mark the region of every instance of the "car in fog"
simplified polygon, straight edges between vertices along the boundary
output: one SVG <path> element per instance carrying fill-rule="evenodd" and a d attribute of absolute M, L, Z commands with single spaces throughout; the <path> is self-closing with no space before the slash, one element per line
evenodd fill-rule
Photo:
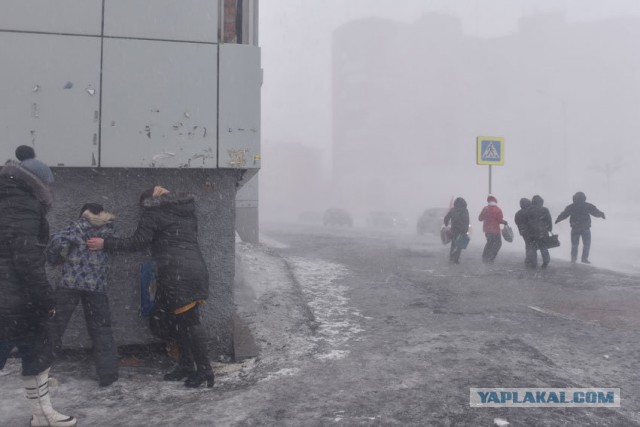
<path fill-rule="evenodd" d="M 403 228 L 407 226 L 408 222 L 406 218 L 399 214 L 395 212 L 379 211 L 373 211 L 368 214 L 367 219 L 367 224 L 370 226 L 384 228 Z"/>
<path fill-rule="evenodd" d="M 425 210 L 422 215 L 418 218 L 416 226 L 416 230 L 418 235 L 422 235 L 429 233 L 438 234 L 440 230 L 444 223 L 444 218 L 450 209 L 446 208 L 442 208 L 436 207 L 434 208 L 430 208 Z"/>
<path fill-rule="evenodd" d="M 298 216 L 298 221 L 309 224 L 321 224 L 323 221 L 323 213 L 320 211 L 302 211 Z"/>
<path fill-rule="evenodd" d="M 349 227 L 353 225 L 353 220 L 350 214 L 345 209 L 339 208 L 331 208 L 326 210 L 323 216 L 323 226 L 332 226 L 334 225 L 339 226 L 349 226 Z"/>

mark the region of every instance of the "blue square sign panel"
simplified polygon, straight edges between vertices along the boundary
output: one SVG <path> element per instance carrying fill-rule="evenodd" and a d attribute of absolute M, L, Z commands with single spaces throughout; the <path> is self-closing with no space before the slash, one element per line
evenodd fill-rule
<path fill-rule="evenodd" d="M 504 138 L 500 137 L 477 137 L 477 165 L 504 165 Z"/>

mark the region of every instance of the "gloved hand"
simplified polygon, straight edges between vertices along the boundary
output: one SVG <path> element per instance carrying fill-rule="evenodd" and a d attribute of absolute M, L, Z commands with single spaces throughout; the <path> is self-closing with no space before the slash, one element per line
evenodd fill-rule
<path fill-rule="evenodd" d="M 606 219 L 605 215 L 603 212 L 602 218 L 605 219 Z"/>

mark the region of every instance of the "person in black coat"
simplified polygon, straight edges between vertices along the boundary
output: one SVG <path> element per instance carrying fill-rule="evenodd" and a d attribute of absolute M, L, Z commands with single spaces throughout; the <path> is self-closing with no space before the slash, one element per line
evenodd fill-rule
<path fill-rule="evenodd" d="M 28 167 L 12 160 L 5 164 L 0 171 L 0 369 L 4 368 L 11 351 L 16 347 L 21 359 L 25 395 L 29 402 L 32 414 L 31 426 L 76 426 L 77 420 L 73 417 L 61 414 L 54 410 L 51 404 L 49 392 L 49 372 L 53 359 L 52 343 L 48 336 L 48 323 L 55 314 L 55 302 L 53 290 L 46 277 L 44 249 L 48 240 L 49 228 L 46 216 L 54 199 L 48 185 L 53 176 L 45 164 L 31 157 Z"/>
<path fill-rule="evenodd" d="M 544 206 L 544 200 L 538 195 L 534 195 L 531 200 L 532 205 L 527 211 L 526 216 L 527 226 L 526 226 L 530 241 L 526 258 L 527 258 L 526 264 L 531 268 L 537 268 L 537 250 L 540 250 L 542 261 L 542 269 L 546 268 L 550 261 L 549 249 L 542 244 L 542 239 L 549 236 L 552 230 L 553 222 L 549 210 Z"/>
<path fill-rule="evenodd" d="M 466 202 L 463 198 L 459 197 L 455 199 L 453 206 L 444 218 L 444 225 L 447 226 L 451 223 L 451 236 L 452 234 L 450 253 L 450 262 L 458 264 L 462 248 L 456 243 L 459 243 L 459 238 L 466 236 L 469 226 L 469 215 Z"/>
<path fill-rule="evenodd" d="M 520 198 L 520 209 L 515 215 L 514 219 L 520 235 L 522 236 L 525 243 L 525 268 L 535 268 L 536 266 L 534 263 L 532 266 L 530 255 L 532 248 L 530 248 L 531 244 L 530 233 L 528 226 L 527 215 L 528 210 L 530 209 L 532 204 L 530 199 L 526 198 Z M 534 253 L 535 255 L 535 249 L 533 249 Z"/>
<path fill-rule="evenodd" d="M 571 262 L 575 263 L 577 259 L 578 248 L 581 237 L 583 242 L 583 248 L 581 260 L 583 263 L 590 264 L 589 260 L 589 256 L 591 241 L 591 234 L 590 230 L 591 224 L 591 216 L 597 217 L 605 219 L 605 214 L 599 210 L 592 204 L 586 202 L 586 195 L 582 192 L 577 192 L 573 197 L 573 203 L 567 206 L 563 212 L 558 216 L 555 222 L 556 224 L 570 216 L 571 234 Z"/>
<path fill-rule="evenodd" d="M 140 200 L 142 214 L 136 230 L 132 236 L 125 238 L 93 238 L 86 241 L 90 250 L 121 251 L 137 251 L 149 246 L 158 269 L 154 316 L 157 322 L 163 325 L 164 332 L 177 342 L 179 353 L 179 366 L 173 371 L 165 375 L 164 379 L 170 381 L 178 381 L 186 378 L 185 387 L 197 387 L 206 381 L 208 387 L 213 387 L 214 377 L 207 353 L 205 330 L 200 324 L 198 306 L 206 301 L 209 293 L 209 275 L 197 241 L 197 220 L 195 212 L 195 201 L 193 196 L 170 192 L 162 187 L 157 186 L 142 193 Z"/>

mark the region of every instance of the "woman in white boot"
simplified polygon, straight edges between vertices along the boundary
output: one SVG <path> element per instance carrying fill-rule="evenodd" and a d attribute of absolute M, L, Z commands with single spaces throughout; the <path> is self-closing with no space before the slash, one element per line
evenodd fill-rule
<path fill-rule="evenodd" d="M 77 420 L 73 417 L 61 414 L 54 410 L 50 401 L 48 372 L 53 359 L 51 342 L 47 333 L 47 322 L 56 314 L 52 288 L 46 278 L 44 249 L 49 235 L 48 223 L 45 216 L 51 205 L 52 195 L 49 186 L 53 178 L 48 166 L 32 157 L 24 164 L 9 161 L 0 171 L 0 296 L 0 369 L 4 368 L 11 351 L 16 347 L 22 360 L 22 372 L 26 394 L 31 410 L 30 426 L 53 426 L 57 427 L 76 426 Z"/>

